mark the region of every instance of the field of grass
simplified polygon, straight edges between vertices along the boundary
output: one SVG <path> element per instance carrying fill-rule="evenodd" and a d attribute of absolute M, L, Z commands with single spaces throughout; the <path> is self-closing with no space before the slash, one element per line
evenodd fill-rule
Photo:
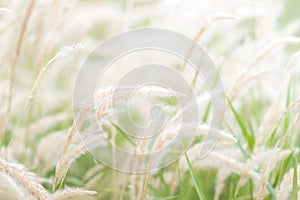
<path fill-rule="evenodd" d="M 300 150 L 300 19 L 300 0 L 110 0 L 0 0 L 0 190 L 0 200 L 59 199 L 84 199 L 117 200 L 138 199 L 161 200 L 230 199 L 241 200 L 254 199 L 279 200 L 290 199 L 295 200 L 300 199 Z M 207 97 L 210 93 L 202 87 L 197 87 L 202 80 L 195 80 L 195 72 L 187 67 L 181 71 L 182 61 L 164 53 L 146 52 L 131 56 L 114 64 L 117 70 L 112 70 L 106 78 L 106 86 L 97 88 L 97 101 L 104 102 L 111 94 L 109 83 L 119 80 L 127 65 L 135 66 L 144 62 L 162 63 L 172 67 L 192 84 L 198 101 L 199 129 L 189 149 L 173 163 L 161 169 L 145 173 L 129 173 L 121 172 L 103 164 L 90 153 L 90 149 L 96 150 L 99 143 L 103 148 L 108 140 L 123 148 L 134 147 L 134 152 L 144 152 L 144 148 L 153 148 L 144 141 L 137 143 L 110 119 L 110 104 L 102 104 L 96 112 L 101 129 L 95 131 L 90 121 L 88 109 L 83 105 L 75 116 L 73 110 L 73 94 L 77 76 L 83 63 L 93 50 L 102 42 L 122 32 L 145 27 L 166 29 L 178 32 L 190 38 L 205 50 L 215 65 L 221 77 L 225 92 L 225 117 L 222 129 L 215 130 L 221 134 L 214 147 L 204 158 L 199 156 L 199 152 L 205 148 L 205 137 L 212 118 L 213 109 Z M 174 96 L 158 88 L 153 87 L 136 94 L 142 98 L 172 109 L 168 119 L 171 132 L 166 132 L 153 149 L 160 145 L 167 145 L 177 124 L 171 120 L 178 112 Z M 137 123 L 143 124 L 149 115 L 139 111 L 149 108 L 142 103 L 136 103 L 132 112 Z M 80 135 L 86 138 L 84 145 L 81 140 Z"/>

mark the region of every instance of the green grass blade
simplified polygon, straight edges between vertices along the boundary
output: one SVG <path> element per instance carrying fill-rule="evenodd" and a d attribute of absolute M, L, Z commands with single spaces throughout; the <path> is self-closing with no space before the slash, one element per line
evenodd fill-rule
<path fill-rule="evenodd" d="M 243 137 L 247 140 L 248 146 L 251 151 L 253 151 L 254 146 L 255 142 L 255 140 L 253 136 L 254 135 L 249 134 L 249 132 L 248 132 L 246 127 L 239 115 L 233 106 L 229 99 L 227 99 L 229 105 L 240 128 L 242 132 Z"/>
<path fill-rule="evenodd" d="M 185 152 L 185 157 L 187 162 L 189 171 L 193 180 L 197 193 L 200 200 L 204 200 L 206 199 L 204 194 L 202 190 L 202 188 L 198 179 L 197 180 L 197 176 L 196 176 L 191 163 L 189 158 L 187 154 Z"/>
<path fill-rule="evenodd" d="M 132 145 L 135 147 L 137 147 L 137 144 L 135 144 L 134 140 L 133 140 L 125 133 L 124 133 L 122 129 L 117 126 L 117 125 L 112 123 L 113 127 L 114 126 L 118 132 L 119 133 L 123 136 L 125 140 L 126 140 Z"/>
<path fill-rule="evenodd" d="M 297 181 L 298 183 L 297 168 L 297 158 L 295 154 L 293 152 L 293 162 L 294 166 L 293 164 L 294 170 L 293 179 L 292 194 L 292 199 L 298 199 L 298 185 Z"/>
<path fill-rule="evenodd" d="M 211 110 L 211 103 L 210 101 L 206 107 L 203 118 L 202 117 L 202 122 L 207 122 L 210 110 Z"/>
<path fill-rule="evenodd" d="M 244 158 L 248 159 L 249 157 L 248 153 L 247 152 L 243 147 L 241 144 L 240 140 L 236 137 L 235 137 L 237 141 L 236 144 L 240 150 L 244 157 Z M 229 130 L 232 134 L 233 136 L 234 134 L 232 128 L 229 126 L 230 125 L 226 123 L 226 125 Z"/>
<path fill-rule="evenodd" d="M 179 165 L 179 161 L 177 161 L 176 167 L 177 165 L 177 170 L 179 182 L 180 184 L 179 183 L 180 191 L 180 199 L 183 199 L 186 195 L 185 196 L 185 191 L 183 187 L 184 185 L 182 179 L 180 170 Z"/>

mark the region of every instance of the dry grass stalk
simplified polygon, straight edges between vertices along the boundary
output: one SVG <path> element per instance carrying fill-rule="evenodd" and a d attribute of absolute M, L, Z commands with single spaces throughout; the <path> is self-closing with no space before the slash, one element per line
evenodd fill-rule
<path fill-rule="evenodd" d="M 89 195 L 96 195 L 97 193 L 98 192 L 87 190 L 86 190 L 79 188 L 68 188 L 63 190 L 55 192 L 55 193 L 50 195 L 48 199 L 49 200 L 57 200 L 70 199 L 76 197 L 80 197 L 82 198 Z"/>
<path fill-rule="evenodd" d="M 294 169 L 290 169 L 285 175 L 283 178 L 283 179 L 277 190 L 277 199 L 284 200 L 290 199 L 289 198 L 290 194 L 292 190 L 293 181 Z M 298 167 L 297 170 L 297 174 L 299 175 L 300 171 L 300 167 Z M 299 182 L 299 177 L 298 178 L 298 184 Z"/>
<path fill-rule="evenodd" d="M 78 51 L 83 48 L 83 44 L 82 43 L 78 43 L 70 46 L 65 46 L 60 49 L 55 55 L 52 59 L 50 59 L 40 71 L 36 78 L 36 79 L 34 82 L 34 84 L 31 90 L 27 100 L 25 104 L 25 109 L 28 105 L 31 98 L 32 99 L 33 98 L 37 87 L 41 80 L 41 79 L 47 70 L 49 70 L 50 67 L 53 62 L 60 57 L 63 57 L 67 55 Z"/>
<path fill-rule="evenodd" d="M 58 113 L 53 115 L 47 116 L 38 120 L 31 124 L 30 124 L 29 128 L 30 136 L 35 136 L 39 134 L 48 130 L 54 126 L 60 123 L 64 122 L 69 119 L 70 119 L 70 117 L 67 113 L 61 112 L 63 113 Z"/>
<path fill-rule="evenodd" d="M 150 172 L 146 172 L 145 174 L 132 174 L 131 177 L 131 186 L 132 184 L 131 196 L 132 198 L 137 200 L 141 200 L 146 198 L 147 190 L 147 186 L 149 179 Z M 132 159 L 132 164 L 136 167 L 145 165 L 143 157 L 140 157 L 140 159 L 136 160 L 136 155 L 146 153 L 146 148 L 148 148 L 147 139 L 145 139 L 141 141 L 140 140 L 139 144 L 135 150 Z"/>
<path fill-rule="evenodd" d="M 214 200 L 218 200 L 221 194 L 223 187 L 224 187 L 226 178 L 230 175 L 230 172 L 227 170 L 223 168 L 221 168 L 218 172 L 217 174 L 216 183 L 214 198 Z"/>
<path fill-rule="evenodd" d="M 69 9 L 69 6 L 70 0 L 69 0 L 64 7 L 63 12 L 62 10 L 62 15 L 52 30 L 48 36 L 45 40 L 45 44 L 43 44 L 43 47 L 40 54 L 38 55 L 40 55 L 37 59 L 36 70 L 35 74 L 35 78 L 37 78 L 37 76 L 39 76 L 41 68 L 43 67 L 43 59 L 45 59 L 46 55 L 48 52 L 50 46 L 53 42 L 54 37 L 59 30 L 63 24 L 65 18 L 64 17 L 67 13 Z M 26 123 L 31 119 L 31 115 L 33 112 L 33 104 L 34 100 L 32 98 L 30 103 L 29 101 L 28 103 L 29 105 L 28 106 L 29 108 L 26 117 Z M 56 4 L 58 4 L 60 2 L 54 1 L 53 0 L 53 5 Z M 37 40 L 38 42 L 41 38 L 37 36 Z M 43 22 L 42 23 L 43 18 L 41 16 L 40 21 L 41 19 L 41 25 Z M 28 131 L 27 129 L 26 134 L 28 134 L 29 130 Z M 49 62 L 45 64 L 47 65 Z"/>
<path fill-rule="evenodd" d="M 266 194 L 266 187 L 268 180 L 268 179 L 270 172 L 270 164 L 272 163 L 268 162 L 266 168 L 267 169 L 265 169 L 260 182 L 259 185 L 256 199 L 259 200 L 264 199 L 264 198 Z"/>
<path fill-rule="evenodd" d="M 70 166 L 80 155 L 84 154 L 87 148 L 91 149 L 96 147 L 100 144 L 102 144 L 100 142 L 107 138 L 105 137 L 107 136 L 100 135 L 92 138 L 91 137 L 91 141 L 88 141 L 82 142 L 78 145 L 71 149 L 66 152 L 64 152 L 61 158 L 56 167 L 55 175 L 55 179 L 53 183 L 53 191 L 55 191 L 57 186 L 62 180 L 63 178 L 66 174 Z"/>
<path fill-rule="evenodd" d="M 232 19 L 238 19 L 238 17 L 233 15 L 227 14 L 223 14 L 217 13 L 219 14 L 215 14 L 207 18 L 205 22 L 203 24 L 199 29 L 197 33 L 196 34 L 193 39 L 195 43 L 197 43 L 201 37 L 208 27 L 212 25 L 214 23 L 221 20 Z M 192 46 L 189 50 L 186 56 L 185 55 L 186 60 L 185 60 L 183 65 L 181 69 L 181 71 L 182 73 L 185 69 L 187 62 L 187 61 L 190 57 L 193 50 L 194 50 L 195 46 Z M 193 82 L 195 82 L 195 77 L 199 76 L 197 75 L 198 71 L 197 71 L 195 76 Z"/>
<path fill-rule="evenodd" d="M 212 151 L 201 161 L 205 162 L 205 166 L 217 167 L 217 168 L 222 164 L 228 170 L 232 172 L 234 172 L 244 176 L 249 177 L 257 181 L 261 180 L 260 179 L 260 175 L 254 170 L 250 168 L 247 164 L 235 159 L 220 154 L 220 153 Z M 195 146 L 188 151 L 189 156 L 192 160 L 192 158 L 197 158 L 197 157 L 199 153 L 199 148 L 201 151 L 202 146 L 201 143 L 199 147 L 199 145 Z"/>
<path fill-rule="evenodd" d="M 275 124 L 272 129 L 273 130 L 269 132 L 267 136 L 268 136 L 269 139 L 269 137 L 279 126 L 282 121 L 290 111 L 300 104 L 300 98 L 298 99 L 293 102 L 284 110 Z"/>
<path fill-rule="evenodd" d="M 198 32 L 194 37 L 194 39 L 195 45 L 192 46 L 185 57 L 186 58 L 184 62 L 182 69 L 181 67 L 181 72 L 183 72 L 184 71 L 186 67 L 187 61 L 190 57 L 194 49 L 196 44 L 199 40 L 207 28 L 212 24 L 220 20 L 225 20 L 230 19 L 230 20 L 234 19 L 237 20 L 238 18 L 237 16 L 226 14 L 215 14 L 215 15 L 208 17 L 208 18 L 205 23 L 201 26 Z M 194 88 L 198 78 L 200 72 L 199 68 L 198 70 L 196 70 L 195 74 L 191 83 L 191 87 Z M 200 66 L 195 66 L 198 67 Z"/>
<path fill-rule="evenodd" d="M 0 172 L 6 174 L 11 177 L 16 181 L 31 195 L 36 199 L 41 200 L 43 200 L 47 198 L 48 192 L 38 183 L 36 178 L 34 174 L 26 171 L 24 167 L 18 164 L 10 163 L 1 158 L 0 159 Z"/>
<path fill-rule="evenodd" d="M 43 173 L 45 173 L 50 169 L 55 166 L 59 159 L 59 156 L 63 150 L 63 148 L 62 148 L 66 138 L 65 135 L 65 131 L 57 131 L 59 132 L 52 133 L 43 138 L 39 143 L 37 150 L 38 151 L 37 155 L 37 159 L 35 165 L 34 165 L 37 170 L 41 165 L 44 161 L 45 162 L 45 166 L 43 170 Z"/>
<path fill-rule="evenodd" d="M 297 143 L 298 132 L 297 132 L 299 129 L 299 116 L 296 114 L 295 118 L 291 121 L 291 125 L 288 128 L 283 136 L 277 141 L 276 146 L 276 147 L 280 147 L 284 148 L 284 147 L 287 143 L 287 141 L 291 135 L 293 139 L 290 141 L 294 141 L 291 143 Z M 297 146 L 297 144 L 293 144 L 296 146 Z"/>
<path fill-rule="evenodd" d="M 252 68 L 254 67 L 260 62 L 275 49 L 281 46 L 289 44 L 296 44 L 300 42 L 300 38 L 296 38 L 292 37 L 291 38 L 287 38 L 279 40 L 268 45 L 255 56 L 245 68 L 234 83 L 230 95 L 230 100 L 233 101 L 235 100 L 241 90 L 241 82 L 244 82 Z"/>
<path fill-rule="evenodd" d="M 15 77 L 16 69 L 22 49 L 24 41 L 24 37 L 26 32 L 28 23 L 31 16 L 33 12 L 34 7 L 36 3 L 36 0 L 31 0 L 25 14 L 24 20 L 22 23 L 20 33 L 18 37 L 15 53 L 12 61 L 10 75 L 9 89 L 8 100 L 8 104 L 7 109 L 6 116 L 9 120 L 10 116 L 11 109 L 12 103 L 12 99 L 14 91 Z M 4 128 L 4 132 L 5 130 L 7 128 Z"/>
<path fill-rule="evenodd" d="M 23 110 L 20 121 L 22 121 L 24 117 L 24 112 L 27 108 L 30 102 L 34 97 L 37 87 L 46 71 L 49 70 L 50 67 L 53 62 L 60 57 L 62 57 L 74 52 L 76 52 L 83 48 L 83 45 L 80 43 L 77 44 L 69 46 L 65 46 L 61 48 L 59 52 L 55 54 L 55 56 L 47 62 L 47 63 L 41 70 L 36 78 L 36 79 L 34 82 L 34 84 L 28 96 L 24 105 Z M 14 133 L 10 142 L 9 147 L 13 142 L 15 137 Z M 27 128 L 25 134 L 28 134 L 29 130 Z"/>
<path fill-rule="evenodd" d="M 25 192 L 23 188 L 19 186 L 17 182 L 9 176 L 5 174 L 0 173 L 0 198 L 1 196 L 4 200 L 9 199 L 23 199 L 25 195 L 24 194 Z M 4 197 L 9 196 L 6 198 Z"/>
<path fill-rule="evenodd" d="M 76 151 L 77 153 L 81 151 L 80 145 L 73 150 L 70 150 L 70 146 L 74 143 L 74 138 L 80 124 L 89 114 L 90 110 L 89 110 L 94 104 L 94 99 L 97 103 L 96 104 L 101 103 L 97 110 L 97 120 L 100 121 L 107 116 L 111 107 L 111 102 L 114 93 L 118 100 L 123 102 L 127 95 L 127 90 L 120 90 L 116 91 L 111 87 L 103 89 L 97 93 L 94 98 L 90 98 L 85 102 L 80 111 L 72 126 L 67 139 L 61 159 L 57 166 L 56 171 L 56 176 L 55 181 L 53 185 L 53 190 L 55 190 L 57 184 L 61 181 L 67 170 L 72 162 L 73 158 L 72 156 L 76 156 L 75 154 L 70 152 Z M 137 92 L 142 96 L 154 95 L 161 96 L 166 96 L 168 97 L 174 94 L 169 92 L 158 87 L 146 87 Z"/>
<path fill-rule="evenodd" d="M 114 96 L 117 104 L 118 103 L 123 101 L 127 101 L 128 93 L 131 91 L 130 88 L 123 88 L 116 90 L 112 87 L 107 87 L 97 91 L 93 97 L 88 97 L 86 101 L 81 105 L 81 108 L 68 135 L 65 147 L 64 148 L 64 152 L 66 152 L 70 145 L 71 145 L 78 127 L 83 120 L 88 117 L 91 107 L 97 104 L 97 120 L 100 121 L 105 117 L 109 115 L 112 108 L 112 100 Z M 166 97 L 170 97 L 174 94 L 165 89 L 159 87 L 153 86 L 149 87 L 144 87 L 136 92 L 138 96 L 145 97 L 149 96 Z"/>
<path fill-rule="evenodd" d="M 241 89 L 245 87 L 245 85 L 249 84 L 250 83 L 254 80 L 256 80 L 260 77 L 266 75 L 271 74 L 271 71 L 269 70 L 265 70 L 267 71 L 263 71 L 257 72 L 253 74 L 248 74 L 248 77 L 245 77 L 245 79 L 240 81 L 242 82 L 239 83 L 239 88 Z M 242 91 L 236 91 L 236 93 L 240 93 Z"/>
<path fill-rule="evenodd" d="M 41 51 L 40 55 L 37 60 L 37 67 L 36 70 L 38 75 L 42 66 L 43 60 L 48 52 L 51 45 L 56 34 L 58 33 L 64 22 L 66 14 L 68 13 L 70 6 L 70 4 L 72 0 L 68 0 L 67 3 L 66 2 L 62 11 L 60 19 L 59 19 L 54 27 L 48 36 L 45 40 L 45 44 L 43 44 L 43 47 Z M 53 4 L 57 4 L 59 2 L 57 1 L 53 1 Z"/>
<path fill-rule="evenodd" d="M 274 125 L 272 124 L 276 124 L 278 123 L 277 114 L 281 112 L 280 109 L 280 103 L 286 100 L 284 100 L 284 99 L 288 92 L 289 82 L 290 84 L 292 74 L 296 74 L 292 71 L 296 65 L 296 62 L 300 55 L 300 51 L 297 51 L 297 52 L 293 54 L 289 60 L 287 65 L 285 69 L 284 77 L 284 81 L 281 87 L 277 98 L 269 108 L 264 117 L 263 121 L 264 121 L 259 129 L 259 133 L 257 136 L 257 141 L 255 145 L 257 147 L 261 146 L 264 142 L 264 138 L 267 138 L 271 135 L 265 135 L 267 134 L 271 134 L 274 129 Z"/>

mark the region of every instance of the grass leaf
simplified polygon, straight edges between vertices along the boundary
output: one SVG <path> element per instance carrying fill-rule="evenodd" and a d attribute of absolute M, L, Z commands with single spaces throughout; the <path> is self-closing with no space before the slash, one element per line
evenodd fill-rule
<path fill-rule="evenodd" d="M 185 157 L 187 162 L 189 171 L 194 183 L 198 196 L 200 200 L 204 200 L 206 199 L 204 194 L 202 190 L 202 188 L 198 179 L 197 178 L 197 177 L 194 171 L 191 163 L 189 158 L 187 154 L 185 152 Z"/>
<path fill-rule="evenodd" d="M 293 152 L 293 163 L 294 171 L 293 178 L 292 193 L 292 199 L 298 199 L 298 182 L 297 167 L 297 158 L 295 154 Z"/>
<path fill-rule="evenodd" d="M 239 125 L 242 132 L 243 137 L 247 140 L 248 146 L 251 151 L 253 151 L 254 147 L 255 141 L 254 137 L 248 132 L 246 126 L 243 122 L 243 121 L 233 106 L 230 100 L 228 98 L 227 100 L 232 112 L 233 112 L 235 118 L 238 124 Z"/>

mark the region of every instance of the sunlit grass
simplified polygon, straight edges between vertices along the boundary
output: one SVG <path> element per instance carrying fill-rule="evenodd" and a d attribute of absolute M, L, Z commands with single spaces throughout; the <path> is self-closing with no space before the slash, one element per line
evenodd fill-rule
<path fill-rule="evenodd" d="M 175 0 L 111 1 L 75 1 L 71 0 L 53 1 L 0 1 L 0 134 L 0 200 L 19 199 L 150 199 L 161 200 L 176 199 L 180 200 L 191 199 L 242 199 L 299 199 L 300 119 L 299 113 L 300 107 L 300 27 L 299 2 L 295 0 L 273 1 L 198 1 L 194 0 L 180 1 Z M 114 170 L 95 159 L 80 141 L 77 134 L 90 131 L 91 125 L 88 107 L 81 106 L 80 116 L 73 116 L 72 105 L 74 86 L 80 67 L 88 55 L 98 44 L 114 35 L 127 30 L 144 27 L 156 27 L 170 29 L 186 35 L 191 38 L 206 50 L 218 69 L 225 89 L 226 103 L 226 115 L 222 133 L 214 149 L 204 158 L 198 158 L 205 139 L 205 127 L 211 122 L 213 108 L 210 101 L 202 100 L 202 97 L 208 94 L 203 88 L 197 88 L 198 78 L 185 62 L 179 63 L 159 58 L 163 62 L 169 62 L 172 67 L 183 75 L 194 88 L 200 100 L 200 124 L 204 126 L 199 132 L 189 150 L 173 163 L 166 167 L 150 173 L 132 174 Z M 90 134 L 93 140 L 89 140 L 88 147 L 107 139 L 125 148 L 129 146 L 138 149 L 142 144 L 128 136 L 118 125 L 106 117 L 111 105 L 106 101 L 101 108 L 103 113 L 97 113 L 104 135 Z M 157 88 L 149 88 L 139 94 L 146 99 L 154 93 L 156 98 L 151 101 L 175 108 L 174 96 L 161 92 L 157 95 Z M 99 101 L 113 92 L 109 87 L 99 89 Z M 139 119 L 141 107 L 137 107 L 134 116 L 138 122 L 143 122 Z M 158 146 L 169 142 L 167 137 L 160 140 Z M 124 64 L 134 64 L 136 59 Z M 172 116 L 178 112 L 173 110 Z M 109 79 L 115 79 L 114 74 Z"/>

